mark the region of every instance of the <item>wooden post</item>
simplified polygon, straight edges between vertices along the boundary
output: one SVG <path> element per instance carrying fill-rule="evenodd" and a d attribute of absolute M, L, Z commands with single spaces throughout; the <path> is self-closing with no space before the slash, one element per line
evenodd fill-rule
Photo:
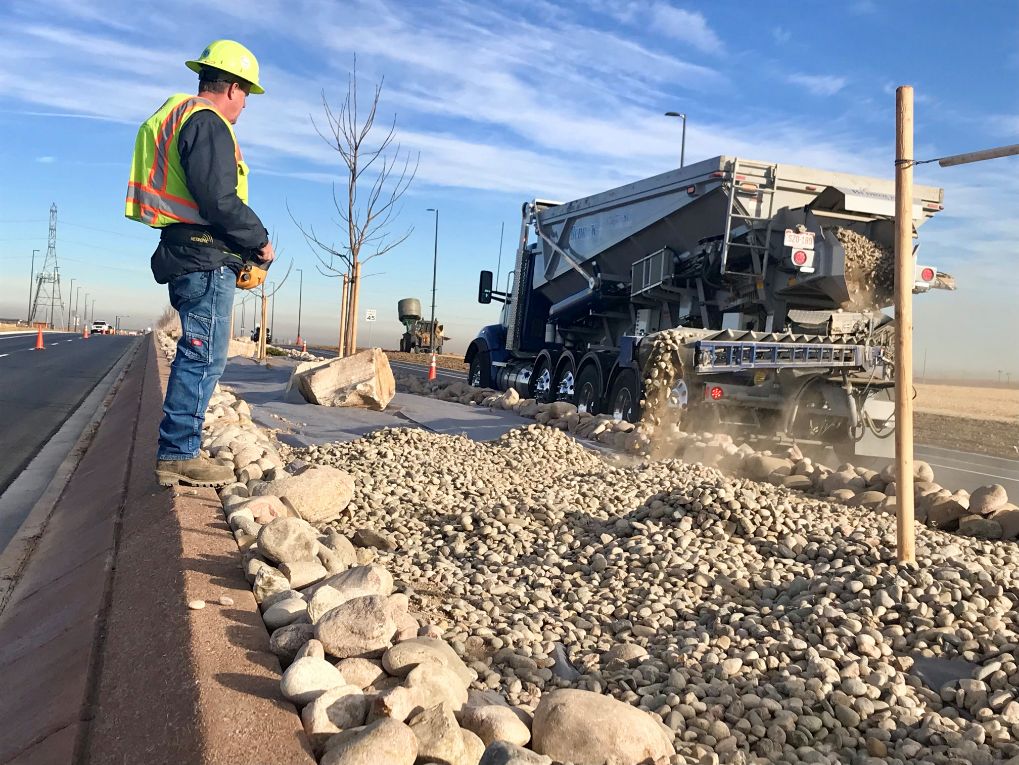
<path fill-rule="evenodd" d="M 350 340 L 349 351 L 350 355 L 357 354 L 358 313 L 361 270 L 361 262 L 355 262 L 353 268 L 353 273 L 351 290 L 350 335 Z"/>
<path fill-rule="evenodd" d="M 346 318 L 348 309 L 349 285 L 349 274 L 345 273 L 342 276 L 342 287 L 339 320 L 338 349 L 338 357 L 345 357 L 346 340 L 345 336 L 346 328 Z"/>
<path fill-rule="evenodd" d="M 915 562 L 913 427 L 912 291 L 914 279 L 913 246 L 913 167 L 914 154 L 913 87 L 902 86 L 896 89 L 895 260 L 895 387 L 897 534 L 897 557 L 899 562 Z"/>

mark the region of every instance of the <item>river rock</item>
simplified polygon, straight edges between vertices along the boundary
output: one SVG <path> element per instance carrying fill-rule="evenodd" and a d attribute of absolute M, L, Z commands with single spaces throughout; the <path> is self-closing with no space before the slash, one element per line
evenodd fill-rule
<path fill-rule="evenodd" d="M 278 518 L 288 517 L 290 513 L 279 497 L 269 495 L 267 496 L 258 496 L 242 499 L 231 508 L 228 520 L 237 512 L 247 512 L 251 513 L 253 520 L 263 526 Z"/>
<path fill-rule="evenodd" d="M 583 690 L 561 689 L 543 694 L 534 715 L 533 730 L 533 750 L 561 761 L 570 761 L 579 765 L 603 765 L 607 760 L 636 765 L 646 759 L 654 760 L 671 757 L 676 753 L 671 739 L 651 716 L 632 706 L 608 696 Z"/>
<path fill-rule="evenodd" d="M 351 540 L 356 547 L 370 547 L 389 552 L 395 551 L 397 547 L 396 543 L 387 535 L 368 528 L 361 528 L 356 530 L 352 536 Z"/>
<path fill-rule="evenodd" d="M 329 738 L 325 745 L 325 752 L 319 765 L 414 765 L 418 755 L 418 742 L 410 727 L 401 722 L 388 719 L 382 719 L 367 725 L 342 731 Z"/>
<path fill-rule="evenodd" d="M 1004 487 L 998 484 L 993 484 L 979 487 L 971 494 L 969 502 L 969 509 L 971 513 L 979 515 L 989 515 L 1002 508 L 1009 501 Z"/>
<path fill-rule="evenodd" d="M 326 523 L 336 519 L 349 503 L 353 495 L 354 485 L 353 479 L 349 473 L 331 466 L 309 466 L 297 474 L 276 479 L 265 483 L 258 493 L 285 497 L 301 518 L 310 523 Z"/>
<path fill-rule="evenodd" d="M 280 660 L 282 664 L 287 664 L 293 661 L 298 653 L 308 641 L 314 638 L 314 628 L 311 624 L 298 623 L 288 625 L 277 629 L 270 635 L 270 649 Z"/>
<path fill-rule="evenodd" d="M 301 598 L 290 598 L 274 604 L 263 612 L 263 620 L 268 629 L 274 630 L 293 623 L 307 614 L 307 603 Z"/>
<path fill-rule="evenodd" d="M 321 752 L 329 738 L 340 731 L 364 725 L 369 703 L 362 690 L 354 685 L 347 684 L 333 688 L 325 692 L 306 705 L 301 712 L 302 722 L 313 747 L 317 752 Z"/>
<path fill-rule="evenodd" d="M 396 629 L 396 614 L 385 598 L 377 595 L 352 598 L 325 613 L 316 624 L 316 636 L 323 644 L 330 655 L 341 659 L 353 657 L 367 658 L 380 654 L 389 646 Z"/>
<path fill-rule="evenodd" d="M 277 569 L 264 563 L 258 568 L 254 577 L 253 592 L 256 602 L 260 604 L 267 598 L 275 594 L 291 590 L 289 580 Z"/>
<path fill-rule="evenodd" d="M 526 745 L 531 737 L 530 729 L 510 707 L 501 705 L 485 705 L 483 706 L 465 706 L 461 712 L 459 719 L 464 728 L 473 732 L 488 746 L 492 742 L 502 740 L 521 746 Z"/>
<path fill-rule="evenodd" d="M 324 533 L 320 538 L 320 544 L 332 551 L 346 564 L 343 568 L 350 568 L 357 565 L 357 556 L 355 547 L 347 537 L 341 534 L 334 527 L 327 527 Z"/>
<path fill-rule="evenodd" d="M 1003 530 L 1000 524 L 996 520 L 979 515 L 971 514 L 960 519 L 959 524 L 959 533 L 964 535 L 982 539 L 1001 539 L 1003 535 Z"/>
<path fill-rule="evenodd" d="M 464 743 L 462 734 L 451 708 L 445 703 L 440 703 L 417 714 L 408 723 L 418 741 L 418 756 L 422 761 L 447 765 L 463 765 L 464 757 Z"/>
<path fill-rule="evenodd" d="M 774 472 L 781 469 L 786 469 L 791 470 L 794 465 L 792 461 L 787 459 L 755 453 L 747 457 L 743 463 L 743 469 L 747 476 L 755 480 L 763 481 Z"/>
<path fill-rule="evenodd" d="M 328 570 L 316 559 L 280 564 L 280 570 L 287 578 L 292 588 L 300 590 L 323 579 L 329 575 Z"/>
<path fill-rule="evenodd" d="M 487 746 L 478 765 L 552 765 L 553 762 L 551 758 L 523 748 L 505 741 L 494 741 Z"/>
<path fill-rule="evenodd" d="M 393 591 L 393 578 L 386 568 L 376 565 L 356 566 L 340 573 L 330 576 L 310 587 L 305 591 L 306 597 L 313 597 L 317 590 L 323 587 L 330 587 L 339 593 L 346 599 L 368 595 L 389 596 Z"/>
<path fill-rule="evenodd" d="M 414 667 L 425 662 L 432 662 L 440 664 L 453 671 L 466 685 L 473 681 L 475 674 L 464 663 L 452 648 L 443 640 L 424 637 L 416 637 L 399 643 L 388 649 L 382 658 L 382 665 L 389 674 L 402 677 L 407 675 Z"/>
<path fill-rule="evenodd" d="M 419 708 L 427 708 L 446 701 L 455 713 L 459 713 L 467 703 L 468 696 L 467 685 L 455 671 L 443 665 L 432 662 L 425 662 L 414 667 L 407 676 L 404 686 L 412 692 L 416 704 L 415 711 Z"/>
<path fill-rule="evenodd" d="M 258 535 L 258 551 L 276 563 L 292 563 L 315 560 L 315 554 L 318 544 L 316 531 L 310 524 L 299 519 L 286 517 L 277 519 L 263 526 Z"/>
<path fill-rule="evenodd" d="M 947 531 L 958 529 L 960 519 L 969 514 L 968 509 L 962 506 L 957 500 L 950 498 L 934 503 L 927 512 L 927 524 L 934 528 Z"/>
<path fill-rule="evenodd" d="M 336 665 L 347 682 L 363 689 L 367 688 L 386 676 L 386 672 L 379 662 L 368 659 L 355 657 L 341 660 Z"/>
<path fill-rule="evenodd" d="M 342 674 L 326 660 L 310 656 L 295 660 L 284 673 L 281 680 L 281 690 L 285 698 L 299 706 L 308 704 L 324 692 L 345 684 Z"/>

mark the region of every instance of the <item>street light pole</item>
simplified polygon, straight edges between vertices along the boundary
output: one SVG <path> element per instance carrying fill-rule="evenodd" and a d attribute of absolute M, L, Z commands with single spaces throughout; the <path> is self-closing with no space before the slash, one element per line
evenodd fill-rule
<path fill-rule="evenodd" d="M 672 117 L 679 117 L 682 121 L 681 153 L 680 169 L 685 166 L 685 141 L 687 117 L 685 113 L 680 113 L 671 111 L 665 113 L 665 116 Z"/>
<path fill-rule="evenodd" d="M 270 284 L 272 288 L 271 303 L 271 310 L 270 331 L 273 331 L 275 328 L 275 293 L 276 291 L 275 284 L 274 282 Z"/>
<path fill-rule="evenodd" d="M 72 278 L 70 281 L 69 296 L 68 301 L 68 315 L 66 325 L 68 331 L 70 331 L 71 327 L 70 305 L 71 301 L 74 291 L 74 287 L 73 287 L 75 279 Z"/>
<path fill-rule="evenodd" d="M 95 305 L 96 300 L 93 297 L 91 309 L 91 315 L 93 323 L 95 321 L 94 317 L 94 313 Z"/>
<path fill-rule="evenodd" d="M 26 323 L 30 323 L 31 319 L 33 291 L 34 277 L 34 262 L 35 254 L 40 251 L 37 249 L 33 249 L 32 252 L 29 299 L 28 313 L 27 316 Z"/>
<path fill-rule="evenodd" d="M 303 288 L 303 269 L 295 269 L 299 274 L 299 305 L 298 312 L 297 335 L 297 341 L 300 342 L 301 338 L 301 322 L 302 310 Z"/>
<path fill-rule="evenodd" d="M 77 329 L 77 324 L 79 316 L 78 311 L 79 299 L 82 288 L 80 284 L 76 291 L 75 296 L 74 312 L 75 320 L 75 329 Z"/>
<path fill-rule="evenodd" d="M 436 285 L 437 267 L 437 246 L 438 228 L 439 210 L 436 208 L 427 208 L 427 210 L 435 213 L 434 241 L 433 260 L 433 272 L 432 295 L 431 311 L 430 334 L 430 352 L 434 354 L 435 350 L 435 337 L 436 333 L 435 316 Z"/>

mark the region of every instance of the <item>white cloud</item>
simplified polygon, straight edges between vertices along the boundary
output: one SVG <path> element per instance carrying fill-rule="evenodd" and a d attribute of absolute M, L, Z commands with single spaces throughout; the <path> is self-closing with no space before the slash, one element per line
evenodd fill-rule
<path fill-rule="evenodd" d="M 835 95 L 846 86 L 848 80 L 844 77 L 829 75 L 812 75 L 800 73 L 788 75 L 787 81 L 793 84 L 804 88 L 813 95 L 822 96 L 828 96 Z"/>
<path fill-rule="evenodd" d="M 52 156 L 38 156 L 35 161 L 38 163 L 47 164 L 51 164 L 56 162 L 56 158 Z"/>
<path fill-rule="evenodd" d="M 772 29 L 772 36 L 775 42 L 779 45 L 784 45 L 789 42 L 792 37 L 791 31 L 781 26 Z"/>
<path fill-rule="evenodd" d="M 688 43 L 699 50 L 708 53 L 720 53 L 724 47 L 721 39 L 710 27 L 704 16 L 700 13 L 677 8 L 667 3 L 659 2 L 652 5 L 651 16 L 655 30 L 675 40 Z"/>

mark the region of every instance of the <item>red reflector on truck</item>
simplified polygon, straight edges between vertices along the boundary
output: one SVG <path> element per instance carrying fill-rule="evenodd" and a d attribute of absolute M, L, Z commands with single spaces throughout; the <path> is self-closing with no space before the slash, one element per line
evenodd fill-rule
<path fill-rule="evenodd" d="M 926 282 L 934 281 L 936 275 L 935 270 L 929 267 L 926 267 L 921 270 L 921 279 Z"/>
<path fill-rule="evenodd" d="M 714 400 L 718 400 L 722 398 L 724 394 L 723 389 L 718 386 L 714 386 L 710 389 L 709 396 Z"/>
<path fill-rule="evenodd" d="M 807 253 L 802 250 L 798 250 L 793 252 L 792 256 L 792 260 L 794 264 L 798 266 L 802 266 L 806 264 L 808 259 Z"/>

